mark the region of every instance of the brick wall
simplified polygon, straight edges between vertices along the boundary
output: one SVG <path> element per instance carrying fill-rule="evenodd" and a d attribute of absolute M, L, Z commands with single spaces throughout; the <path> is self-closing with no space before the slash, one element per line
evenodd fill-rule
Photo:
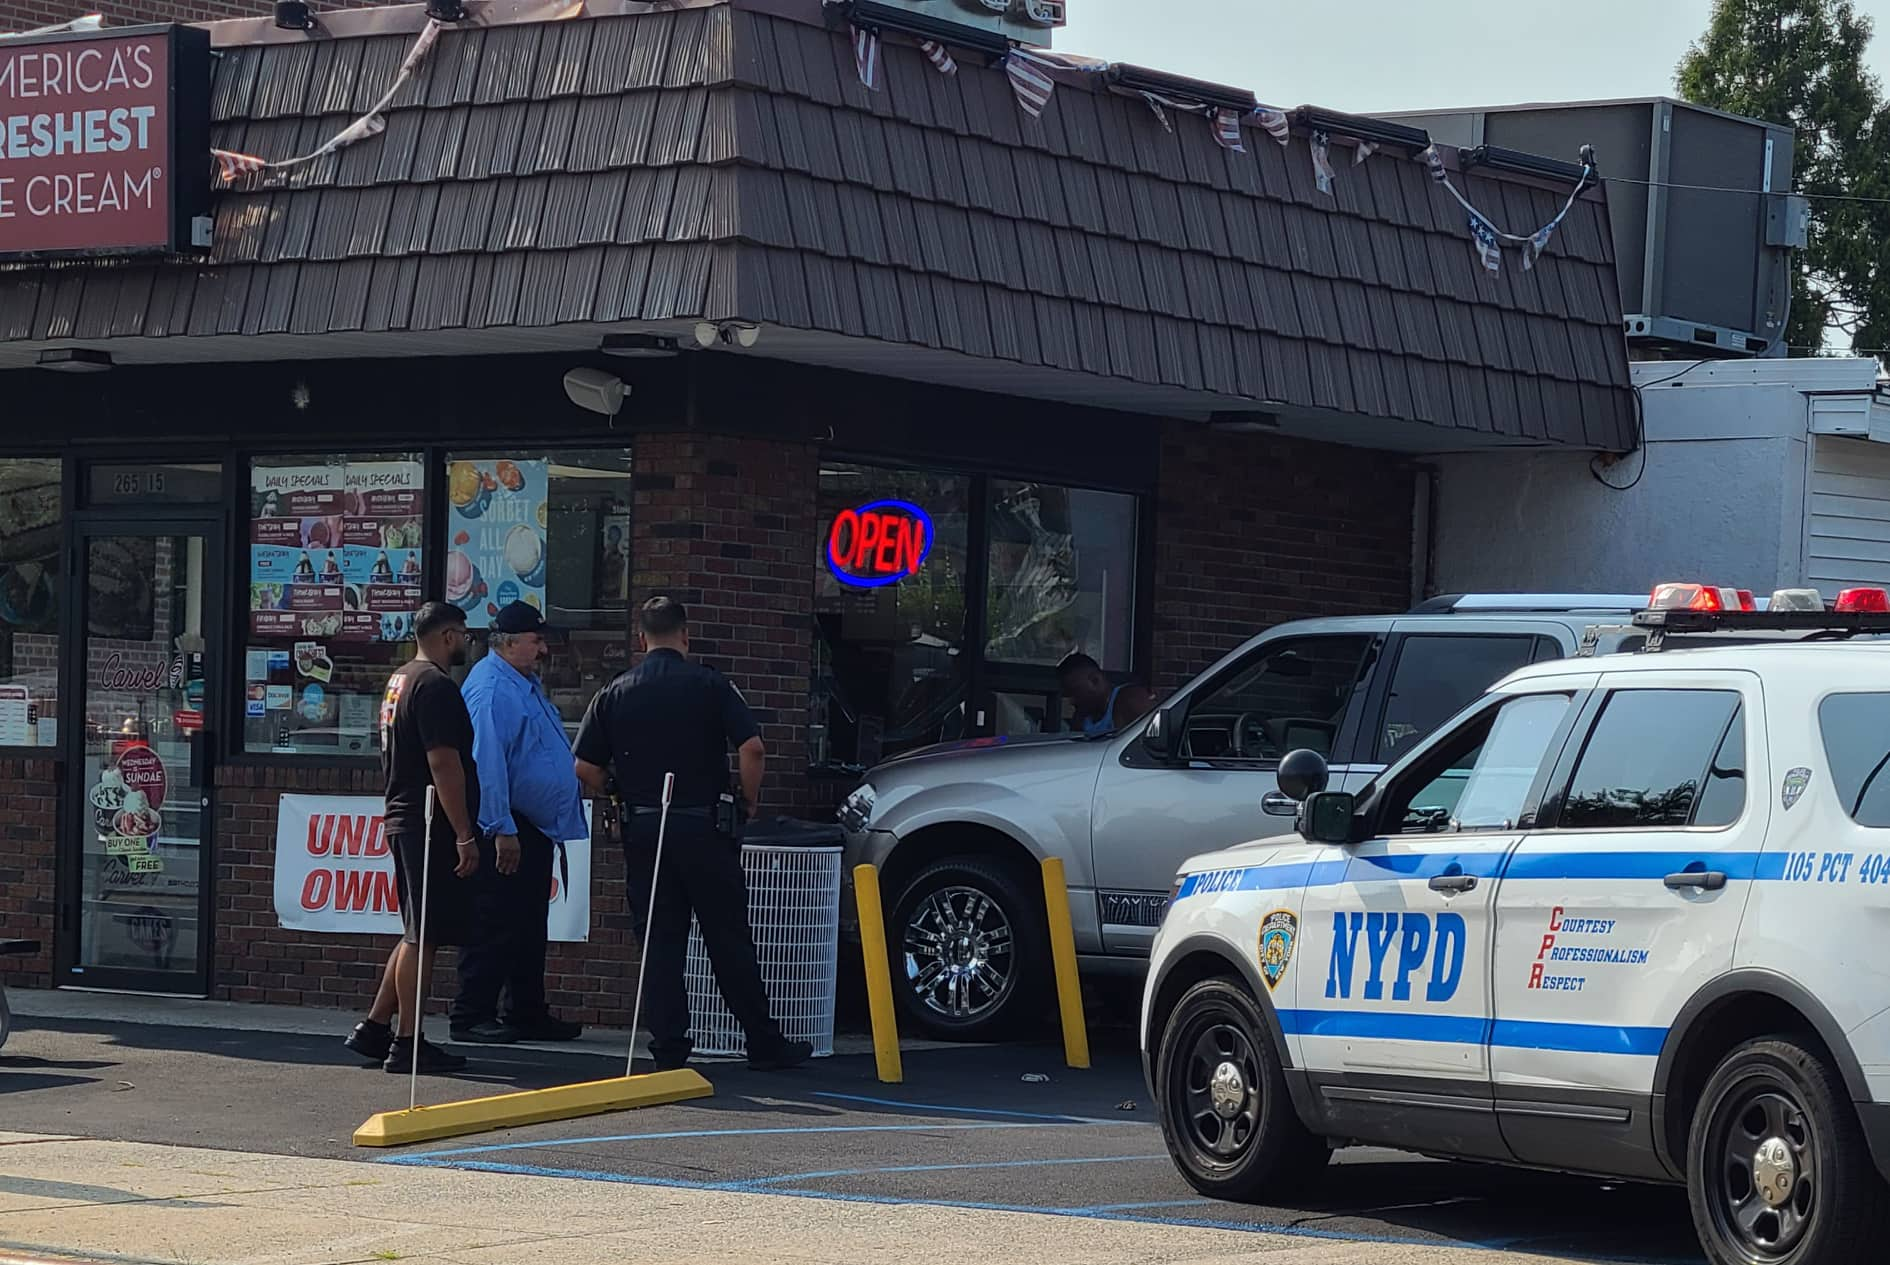
<path fill-rule="evenodd" d="M 1406 610 L 1410 600 L 1415 469 L 1394 454 L 1259 435 L 1224 435 L 1177 423 L 1163 439 L 1156 524 L 1154 686 L 1171 691 L 1257 632 L 1288 619 Z"/>
<path fill-rule="evenodd" d="M 22 30 L 60 23 L 95 13 L 105 16 L 108 26 L 158 22 L 199 22 L 238 17 L 269 16 L 273 11 L 273 0 L 0 0 L 0 30 Z M 314 12 L 353 8 L 377 7 L 395 0 L 313 0 Z"/>
<path fill-rule="evenodd" d="M 283 793 L 380 795 L 381 775 L 369 770 L 245 768 L 219 770 L 216 910 L 217 930 L 212 994 L 230 1000 L 366 1010 L 395 939 L 389 936 L 313 934 L 280 928 L 274 912 L 273 885 L 277 804 Z M 616 848 L 600 839 L 593 851 L 592 924 L 588 943 L 551 945 L 547 964 L 548 1002 L 560 1014 L 585 1023 L 628 1026 L 637 954 L 627 912 L 622 859 Z M 437 1014 L 456 991 L 453 952 L 442 952 L 432 992 Z"/>
<path fill-rule="evenodd" d="M 51 759 L 0 759 L 0 802 L 7 809 L 0 823 L 0 939 L 38 939 L 43 949 L 34 956 L 0 956 L 0 974 L 8 985 L 49 986 L 51 974 L 55 900 L 54 844 L 57 818 L 58 770 Z"/>
<path fill-rule="evenodd" d="M 812 659 L 811 607 L 814 579 L 818 461 L 815 445 L 687 434 L 638 436 L 635 451 L 635 509 L 633 515 L 633 604 L 664 593 L 683 601 L 690 609 L 694 653 L 735 679 L 761 724 L 772 773 L 764 787 L 763 805 L 769 813 L 806 811 L 812 801 L 802 770 L 806 768 Z"/>

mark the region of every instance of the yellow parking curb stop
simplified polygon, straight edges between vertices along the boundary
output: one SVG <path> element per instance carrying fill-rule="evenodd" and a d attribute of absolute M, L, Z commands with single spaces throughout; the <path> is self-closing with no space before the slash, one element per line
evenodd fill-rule
<path fill-rule="evenodd" d="M 658 1105 L 712 1096 L 714 1088 L 698 1072 L 685 1068 L 500 1095 L 375 1114 L 353 1133 L 353 1144 L 362 1147 L 390 1147 L 493 1130 Z"/>

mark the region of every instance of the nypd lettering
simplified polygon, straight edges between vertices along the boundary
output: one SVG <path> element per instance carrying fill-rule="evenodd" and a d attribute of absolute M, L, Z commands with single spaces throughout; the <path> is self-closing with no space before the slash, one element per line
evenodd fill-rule
<path fill-rule="evenodd" d="M 1326 998 L 1351 999 L 1362 968 L 1364 976 L 1357 995 L 1367 1000 L 1384 1000 L 1388 992 L 1391 1001 L 1412 1001 L 1417 984 L 1423 1001 L 1430 1004 L 1447 1003 L 1456 993 L 1462 980 L 1467 938 L 1466 922 L 1461 915 L 1445 912 L 1432 916 L 1422 913 L 1338 911 L 1333 914 L 1333 943 L 1325 992 Z"/>

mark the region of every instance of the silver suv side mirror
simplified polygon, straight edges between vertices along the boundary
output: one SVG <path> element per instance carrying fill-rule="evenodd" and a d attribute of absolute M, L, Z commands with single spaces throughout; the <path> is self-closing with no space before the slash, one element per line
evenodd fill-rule
<path fill-rule="evenodd" d="M 1171 704 L 1160 708 L 1151 716 L 1141 735 L 1140 740 L 1145 750 L 1159 759 L 1169 759 L 1175 754 L 1176 738 L 1185 724 L 1185 718 L 1179 705 Z"/>

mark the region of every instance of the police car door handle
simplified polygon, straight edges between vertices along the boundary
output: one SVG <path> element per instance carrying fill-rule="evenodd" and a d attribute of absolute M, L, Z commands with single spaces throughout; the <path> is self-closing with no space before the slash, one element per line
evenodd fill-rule
<path fill-rule="evenodd" d="M 1436 875 L 1429 879 L 1428 885 L 1431 890 L 1452 894 L 1467 892 L 1475 889 L 1478 881 L 1476 875 L 1457 873 Z"/>
<path fill-rule="evenodd" d="M 1261 802 L 1262 811 L 1270 815 L 1287 816 L 1296 816 L 1299 807 L 1298 803 L 1282 792 L 1275 791 L 1264 796 Z"/>
<path fill-rule="evenodd" d="M 1724 889 L 1728 876 L 1722 871 L 1702 871 L 1689 870 L 1666 875 L 1664 880 L 1665 886 L 1670 889 L 1677 889 L 1693 888 L 1714 891 Z"/>

